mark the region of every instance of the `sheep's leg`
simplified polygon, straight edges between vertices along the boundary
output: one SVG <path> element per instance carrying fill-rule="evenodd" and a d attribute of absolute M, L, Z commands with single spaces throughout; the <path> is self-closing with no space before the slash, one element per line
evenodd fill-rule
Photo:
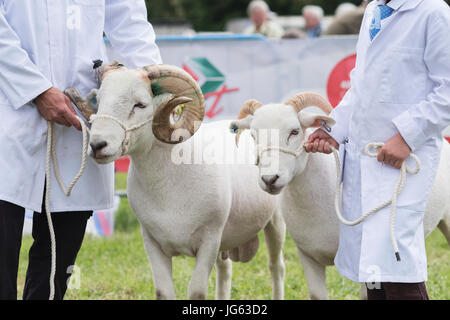
<path fill-rule="evenodd" d="M 446 239 L 448 244 L 450 245 L 450 214 L 446 214 L 443 219 L 438 225 L 438 227 L 444 235 Z"/>
<path fill-rule="evenodd" d="M 159 245 L 148 233 L 143 227 L 141 227 L 143 238 L 144 246 L 148 256 L 151 266 L 156 294 L 156 299 L 161 300 L 172 300 L 176 299 L 175 292 L 173 284 L 172 275 L 172 258 L 165 255 L 162 251 Z"/>
<path fill-rule="evenodd" d="M 271 220 L 264 229 L 265 239 L 267 245 L 269 258 L 269 267 L 272 279 L 272 299 L 276 300 L 280 300 L 284 299 L 284 288 L 285 266 L 282 251 L 285 239 L 286 231 L 286 226 L 280 213 L 276 212 Z"/>
<path fill-rule="evenodd" d="M 230 258 L 222 259 L 219 255 L 216 261 L 216 300 L 229 300 L 231 292 L 232 274 L 232 263 Z"/>
<path fill-rule="evenodd" d="M 190 300 L 205 300 L 207 296 L 208 282 L 209 277 L 216 260 L 219 253 L 220 243 L 220 236 L 215 239 L 203 239 L 203 245 L 198 249 L 196 257 L 196 263 L 193 272 L 188 291 L 188 296 Z M 220 235 L 220 231 L 216 233 Z M 211 234 L 215 234 L 214 232 Z"/>
<path fill-rule="evenodd" d="M 360 300 L 368 300 L 367 289 L 366 284 L 364 283 L 361 284 L 360 295 Z"/>
<path fill-rule="evenodd" d="M 303 267 L 308 288 L 309 291 L 309 295 L 312 300 L 328 300 L 326 285 L 326 279 L 325 266 L 319 263 L 308 255 L 304 253 L 301 249 L 297 247 L 300 260 Z"/>

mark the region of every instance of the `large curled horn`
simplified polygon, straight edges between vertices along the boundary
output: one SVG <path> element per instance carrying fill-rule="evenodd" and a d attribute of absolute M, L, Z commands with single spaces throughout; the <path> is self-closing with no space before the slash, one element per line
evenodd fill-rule
<path fill-rule="evenodd" d="M 241 108 L 238 116 L 238 120 L 244 119 L 245 118 L 250 115 L 253 115 L 255 111 L 261 107 L 262 105 L 259 101 L 252 99 L 246 101 Z M 238 129 L 236 133 L 236 139 L 235 137 L 236 146 L 238 146 L 239 142 L 240 136 L 243 131 L 242 129 Z"/>
<path fill-rule="evenodd" d="M 262 104 L 256 100 L 252 99 L 247 101 L 246 101 L 241 108 L 238 116 L 238 120 L 240 120 L 248 116 L 249 115 L 253 115 L 256 110 L 262 106 Z"/>
<path fill-rule="evenodd" d="M 312 93 L 303 93 L 301 94 L 297 94 L 290 98 L 285 104 L 294 107 L 297 113 L 309 106 L 315 106 L 319 108 L 323 111 L 328 115 L 330 114 L 333 109 L 330 103 L 324 98 L 318 94 Z"/>
<path fill-rule="evenodd" d="M 154 115 L 152 126 L 153 133 L 155 137 L 162 142 L 170 144 L 174 144 L 182 142 L 194 135 L 204 117 L 204 98 L 200 88 L 196 81 L 186 72 L 178 67 L 166 65 L 152 65 L 144 68 L 147 72 L 151 83 L 151 88 L 153 96 L 157 96 L 166 93 L 172 94 L 172 98 L 168 99 L 157 108 Z M 177 106 L 184 104 L 184 108 L 180 119 L 175 123 L 171 123 L 171 116 L 173 111 Z M 176 130 L 180 130 L 179 132 L 178 139 L 174 139 L 174 134 Z M 183 135 L 183 131 L 188 133 L 190 136 Z"/>

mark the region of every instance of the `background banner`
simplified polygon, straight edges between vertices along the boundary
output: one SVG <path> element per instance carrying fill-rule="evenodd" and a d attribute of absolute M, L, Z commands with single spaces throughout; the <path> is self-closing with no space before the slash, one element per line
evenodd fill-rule
<path fill-rule="evenodd" d="M 242 104 L 248 99 L 256 99 L 263 103 L 282 102 L 295 93 L 311 91 L 326 96 L 333 105 L 337 105 L 349 87 L 349 74 L 355 63 L 355 51 L 357 36 L 347 36 L 302 40 L 293 39 L 271 40 L 257 36 L 228 36 L 169 37 L 159 38 L 157 42 L 160 48 L 164 63 L 178 66 L 184 69 L 198 81 L 205 96 L 206 104 L 206 121 L 236 118 Z M 114 54 L 110 49 L 110 58 L 114 59 Z"/>
<path fill-rule="evenodd" d="M 356 60 L 355 52 L 357 36 L 343 36 L 323 37 L 315 39 L 290 39 L 274 40 L 256 35 L 203 35 L 193 37 L 171 36 L 161 37 L 157 39 L 164 63 L 179 66 L 188 72 L 200 85 L 204 94 L 206 105 L 205 122 L 236 118 L 242 104 L 249 99 L 256 99 L 263 103 L 282 102 L 294 94 L 301 92 L 316 92 L 327 98 L 334 107 L 338 104 L 350 86 L 350 71 L 354 68 Z M 130 159 L 124 158 L 116 162 L 116 171 L 127 172 Z M 107 39 L 106 42 L 110 61 L 117 59 Z M 449 141 L 450 127 L 443 131 Z"/>

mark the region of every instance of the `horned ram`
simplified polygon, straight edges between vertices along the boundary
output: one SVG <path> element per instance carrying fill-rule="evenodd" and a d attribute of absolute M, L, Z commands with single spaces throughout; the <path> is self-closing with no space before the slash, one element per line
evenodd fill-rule
<path fill-rule="evenodd" d="M 196 261 L 188 291 L 189 299 L 206 299 L 208 280 L 215 262 L 217 274 L 216 299 L 230 299 L 232 261 L 248 262 L 256 254 L 258 247 L 258 232 L 263 230 L 269 253 L 269 264 L 273 285 L 272 298 L 281 300 L 284 296 L 284 279 L 285 269 L 282 252 L 285 235 L 285 223 L 277 210 L 275 198 L 261 190 L 256 184 L 257 168 L 248 164 L 206 163 L 187 163 L 181 160 L 207 152 L 200 142 L 205 135 L 210 139 L 224 142 L 224 154 L 238 156 L 234 144 L 234 138 L 228 129 L 228 121 L 201 125 L 204 113 L 204 99 L 197 83 L 183 70 L 169 65 L 155 65 L 131 70 L 116 62 L 101 67 L 99 71 L 100 88 L 91 92 L 85 101 L 73 88 L 66 92 L 91 123 L 90 148 L 91 156 L 100 164 L 110 163 L 125 155 L 130 155 L 131 161 L 128 177 L 128 196 L 130 205 L 140 222 L 144 244 L 150 261 L 157 299 L 176 299 L 172 276 L 172 257 L 179 255 L 195 257 Z M 250 146 L 253 142 L 249 138 L 241 142 Z M 174 117 L 174 109 L 181 111 L 179 116 Z"/>

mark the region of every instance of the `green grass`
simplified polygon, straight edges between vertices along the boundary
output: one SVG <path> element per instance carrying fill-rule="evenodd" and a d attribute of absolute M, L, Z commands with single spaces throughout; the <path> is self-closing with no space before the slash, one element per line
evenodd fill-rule
<path fill-rule="evenodd" d="M 81 271 L 81 285 L 79 289 L 69 289 L 66 295 L 65 299 L 155 299 L 155 294 L 151 271 L 143 245 L 142 239 L 137 221 L 129 208 L 127 200 L 122 200 L 116 221 L 116 232 L 113 237 L 105 238 L 86 237 L 77 260 L 77 265 Z M 267 266 L 267 249 L 262 235 L 260 235 L 260 248 L 254 259 L 247 264 L 233 263 L 233 274 L 232 299 L 271 299 L 271 284 L 270 273 Z M 450 250 L 442 234 L 437 229 L 426 241 L 428 260 L 429 281 L 427 283 L 430 299 L 450 299 Z M 286 265 L 285 294 L 285 299 L 308 299 L 308 293 L 304 276 L 293 240 L 287 235 L 286 243 L 283 251 Z M 335 267 L 327 267 L 327 286 L 330 299 L 359 299 L 359 284 L 354 283 L 340 276 Z M 174 257 L 173 274 L 174 282 L 178 299 L 187 299 L 187 288 L 194 265 L 194 258 L 182 257 Z M 20 297 L 22 291 L 26 271 L 28 250 L 32 242 L 31 237 L 25 237 L 22 245 L 18 284 Z M 214 299 L 215 285 L 215 270 L 210 277 L 208 292 L 208 299 Z M 116 181 L 117 189 L 124 189 L 126 184 L 124 175 L 118 175 Z"/>

